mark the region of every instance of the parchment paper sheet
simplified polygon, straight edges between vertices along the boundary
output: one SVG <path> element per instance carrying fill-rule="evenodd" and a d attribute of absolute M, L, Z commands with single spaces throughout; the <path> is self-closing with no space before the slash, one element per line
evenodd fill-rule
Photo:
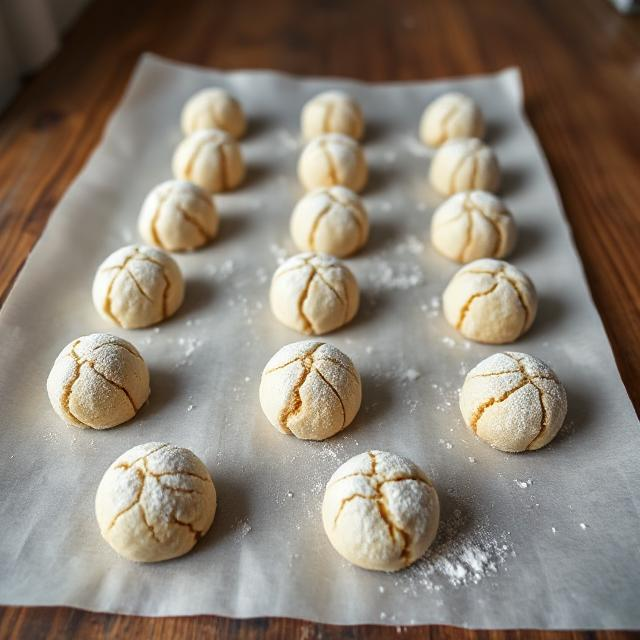
<path fill-rule="evenodd" d="M 58 206 L 0 315 L 0 541 L 0 602 L 5 604 L 60 605 L 157 616 L 207 613 L 234 616 L 291 616 L 332 623 L 446 623 L 477 627 L 640 628 L 639 427 L 589 294 L 545 159 L 521 111 L 521 86 L 518 71 L 452 81 L 373 85 L 330 79 L 301 79 L 270 72 L 223 73 L 187 67 L 145 55 L 92 158 Z M 432 251 L 427 241 L 430 213 L 439 201 L 426 182 L 430 154 L 415 141 L 421 109 L 440 92 L 453 89 L 462 90 L 477 99 L 489 121 L 489 143 L 494 144 L 506 177 L 502 193 L 516 217 L 522 235 L 512 261 L 531 275 L 540 293 L 540 313 L 530 333 L 510 347 L 548 360 L 569 390 L 568 424 L 552 445 L 536 453 L 512 456 L 489 448 L 465 430 L 455 401 L 465 371 L 497 349 L 465 342 L 440 316 L 436 300 L 457 267 Z M 278 347 L 302 337 L 278 324 L 268 310 L 268 285 L 279 255 L 294 252 L 287 235 L 290 211 L 302 192 L 295 175 L 300 107 L 315 92 L 338 86 L 347 89 L 363 104 L 369 129 L 365 147 L 372 178 L 364 195 L 373 226 L 367 250 L 349 261 L 363 288 L 362 309 L 352 324 L 327 337 L 352 357 L 363 375 L 364 404 L 355 424 L 326 443 L 303 442 L 277 433 L 261 414 L 257 393 L 261 369 Z M 208 85 L 226 86 L 243 102 L 252 126 L 242 146 L 250 174 L 240 190 L 216 198 L 222 217 L 220 238 L 207 249 L 177 257 L 188 282 L 185 306 L 160 328 L 127 332 L 106 324 L 93 309 L 89 291 L 96 266 L 115 248 L 137 241 L 136 220 L 143 197 L 157 183 L 170 177 L 171 153 L 180 139 L 180 107 L 195 90 Z M 100 537 L 93 511 L 94 492 L 105 469 L 121 452 L 146 441 L 170 441 L 192 448 L 208 465 L 218 490 L 219 509 L 212 529 L 189 556 L 173 561 L 141 567 L 119 558 Z M 370 573 L 348 565 L 332 550 L 322 530 L 319 509 L 325 482 L 342 461 L 372 447 L 408 455 L 433 477 L 442 499 L 443 522 L 436 548 L 418 566 L 399 574 Z M 63 425 L 48 404 L 44 381 L 59 350 L 72 339 L 96 331 L 109 331 L 133 341 L 144 355 L 152 374 L 152 399 L 131 423 L 103 433 Z"/>

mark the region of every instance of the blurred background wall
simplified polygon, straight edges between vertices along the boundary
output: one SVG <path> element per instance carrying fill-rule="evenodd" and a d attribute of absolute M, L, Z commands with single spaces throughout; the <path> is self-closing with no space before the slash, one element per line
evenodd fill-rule
<path fill-rule="evenodd" d="M 21 79 L 45 63 L 57 50 L 63 32 L 91 0 L 0 0 L 0 110 L 17 90 Z"/>

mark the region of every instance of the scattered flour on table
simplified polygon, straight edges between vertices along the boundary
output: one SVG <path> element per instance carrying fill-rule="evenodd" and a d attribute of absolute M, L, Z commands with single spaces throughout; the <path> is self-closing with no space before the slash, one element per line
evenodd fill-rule
<path fill-rule="evenodd" d="M 496 574 L 509 557 L 515 556 L 510 540 L 510 532 L 493 533 L 486 527 L 478 526 L 464 532 L 465 519 L 460 510 L 455 510 L 449 519 L 441 522 L 438 536 L 434 544 L 420 560 L 397 576 L 393 584 L 407 594 L 417 596 L 423 591 L 439 591 L 446 587 L 458 588 L 465 585 L 476 584 L 488 576 Z"/>
<path fill-rule="evenodd" d="M 533 483 L 532 479 L 522 480 L 514 479 L 514 481 L 517 485 L 519 487 L 525 489 L 530 487 Z"/>
<path fill-rule="evenodd" d="M 239 518 L 236 522 L 233 527 L 234 535 L 234 542 L 238 543 L 253 529 L 246 518 Z"/>

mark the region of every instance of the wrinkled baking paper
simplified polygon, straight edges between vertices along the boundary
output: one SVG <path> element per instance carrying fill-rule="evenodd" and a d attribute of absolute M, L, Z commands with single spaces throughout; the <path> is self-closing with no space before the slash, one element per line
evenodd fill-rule
<path fill-rule="evenodd" d="M 446 624 L 480 627 L 624 628 L 640 626 L 639 430 L 637 421 L 588 290 L 552 178 L 537 141 L 522 112 L 521 82 L 517 69 L 480 77 L 417 83 L 370 84 L 334 79 L 303 79 L 272 72 L 221 72 L 178 65 L 147 54 L 142 58 L 98 148 L 57 207 L 0 314 L 1 490 L 0 603 L 27 605 L 67 605 L 94 610 L 149 615 L 289 616 L 331 623 Z M 551 445 L 535 453 L 511 455 L 490 449 L 466 430 L 457 407 L 457 392 L 466 371 L 497 348 L 467 342 L 446 324 L 438 307 L 439 295 L 458 267 L 435 253 L 427 241 L 431 212 L 440 201 L 425 179 L 432 153 L 416 142 L 420 112 L 430 100 L 447 90 L 460 90 L 475 98 L 488 118 L 488 140 L 495 148 L 505 175 L 502 193 L 517 220 L 521 238 L 511 260 L 531 276 L 540 293 L 540 312 L 530 333 L 509 348 L 535 355 L 550 363 L 568 390 L 569 411 L 565 428 Z M 257 393 L 262 367 L 279 347 L 302 337 L 277 323 L 268 309 L 268 282 L 280 259 L 294 252 L 288 233 L 289 215 L 302 190 L 296 178 L 300 108 L 309 97 L 330 87 L 348 90 L 363 104 L 367 123 L 365 150 L 372 174 L 364 195 L 373 227 L 367 248 L 348 262 L 360 282 L 363 304 L 354 322 L 326 338 L 351 356 L 363 376 L 364 403 L 354 425 L 325 443 L 303 442 L 276 432 L 261 413 Z M 155 328 L 125 332 L 106 323 L 92 307 L 90 290 L 95 268 L 112 250 L 137 241 L 136 219 L 145 194 L 170 175 L 171 153 L 181 138 L 178 115 L 189 95 L 209 85 L 224 86 L 240 99 L 249 116 L 250 130 L 241 147 L 249 168 L 246 183 L 235 192 L 215 197 L 222 219 L 220 237 L 206 249 L 176 256 L 188 282 L 185 304 L 175 317 Z M 136 565 L 118 557 L 100 537 L 93 510 L 94 493 L 104 471 L 124 450 L 147 441 L 169 441 L 191 448 L 208 465 L 218 490 L 219 509 L 211 530 L 185 558 L 153 565 Z M 409 456 L 433 478 L 442 502 L 441 530 L 432 551 L 414 567 L 396 574 L 369 572 L 350 566 L 332 549 L 322 530 L 320 510 L 324 484 L 341 462 L 372 447 Z M 129 424 L 103 432 L 66 427 L 53 412 L 45 391 L 45 379 L 58 352 L 73 338 L 103 330 L 133 340 L 151 368 L 151 400 Z"/>

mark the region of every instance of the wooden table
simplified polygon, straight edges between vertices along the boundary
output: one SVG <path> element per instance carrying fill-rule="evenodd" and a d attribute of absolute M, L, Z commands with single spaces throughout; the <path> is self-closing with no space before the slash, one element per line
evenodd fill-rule
<path fill-rule="evenodd" d="M 474 0 L 339 1 L 263 0 L 231 2 L 96 0 L 66 37 L 61 51 L 49 65 L 30 80 L 0 120 L 0 295 L 4 298 L 52 211 L 100 138 L 105 121 L 118 102 L 140 53 L 150 51 L 182 61 L 222 68 L 273 68 L 301 74 L 342 75 L 374 81 L 412 80 L 495 71 L 509 65 L 519 65 L 524 75 L 527 112 L 541 140 L 559 188 L 594 298 L 615 352 L 618 367 L 637 411 L 640 404 L 640 281 L 638 277 L 640 228 L 640 17 L 620 17 L 605 0 L 576 1 Z M 274 638 L 294 637 L 409 638 L 632 638 L 625 633 L 475 632 L 449 627 L 396 628 L 370 627 L 337 627 L 280 619 L 240 621 L 213 617 L 150 619 L 89 613 L 67 608 L 7 608 L 1 609 L 0 638 L 209 637 Z"/>

